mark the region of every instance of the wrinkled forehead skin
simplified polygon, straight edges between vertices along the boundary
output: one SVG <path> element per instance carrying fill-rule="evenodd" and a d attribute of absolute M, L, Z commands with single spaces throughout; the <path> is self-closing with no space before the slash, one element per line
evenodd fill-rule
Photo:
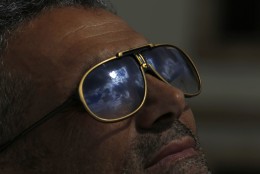
<path fill-rule="evenodd" d="M 114 56 L 117 52 L 141 46 L 147 43 L 145 39 L 128 26 L 121 18 L 109 12 L 102 9 L 77 8 L 73 7 L 63 7 L 44 11 L 43 13 L 31 21 L 20 26 L 9 41 L 7 50 L 4 59 L 5 64 L 12 69 L 19 73 L 23 73 L 31 77 L 36 86 L 36 90 L 32 100 L 33 101 L 31 106 L 32 112 L 44 113 L 48 112 L 55 107 L 63 102 L 71 94 L 73 90 L 76 90 L 83 73 L 95 64 L 111 56 Z"/>

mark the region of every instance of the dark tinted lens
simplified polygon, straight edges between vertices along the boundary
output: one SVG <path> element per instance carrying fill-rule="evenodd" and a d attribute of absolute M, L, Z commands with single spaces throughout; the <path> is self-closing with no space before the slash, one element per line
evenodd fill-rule
<path fill-rule="evenodd" d="M 159 46 L 161 47 L 156 47 L 151 50 L 147 51 L 144 51 L 142 54 L 150 65 L 169 83 L 174 86 L 180 89 L 186 94 L 195 94 L 200 91 L 199 90 L 199 79 L 197 74 L 195 68 L 189 60 L 186 55 L 176 48 L 175 47 L 167 46 Z"/>
<path fill-rule="evenodd" d="M 129 57 L 125 57 L 113 60 L 103 64 L 94 69 L 85 79 L 83 85 L 83 92 L 85 100 L 90 110 L 96 115 L 102 118 L 107 119 L 114 119 L 122 117 L 127 115 L 131 113 L 137 109 L 143 101 L 145 92 L 144 85 L 144 80 L 140 68 L 133 58 Z"/>

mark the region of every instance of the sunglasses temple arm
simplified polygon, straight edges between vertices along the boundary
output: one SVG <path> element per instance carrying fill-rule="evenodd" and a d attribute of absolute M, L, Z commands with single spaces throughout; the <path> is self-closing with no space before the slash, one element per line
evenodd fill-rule
<path fill-rule="evenodd" d="M 71 97 L 59 106 L 53 110 L 49 113 L 47 114 L 42 118 L 24 130 L 19 134 L 12 139 L 5 143 L 0 146 L 0 153 L 1 153 L 5 150 L 15 142 L 19 139 L 27 134 L 37 127 L 41 126 L 44 123 L 50 119 L 58 113 L 65 109 L 66 108 L 74 101 L 75 101 L 75 95 L 74 95 Z"/>

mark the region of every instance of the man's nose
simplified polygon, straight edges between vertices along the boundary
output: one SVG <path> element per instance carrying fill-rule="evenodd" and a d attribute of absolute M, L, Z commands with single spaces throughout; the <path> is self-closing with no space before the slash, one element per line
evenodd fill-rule
<path fill-rule="evenodd" d="M 149 129 L 153 127 L 154 125 L 159 124 L 164 121 L 168 122 L 169 123 L 173 121 L 174 119 L 178 119 L 184 111 L 186 106 L 185 99 L 183 92 L 179 89 L 172 86 L 164 82 L 149 74 L 146 74 L 147 86 L 147 95 L 146 100 L 143 106 L 137 114 L 135 118 L 136 118 L 136 126 L 141 129 Z"/>

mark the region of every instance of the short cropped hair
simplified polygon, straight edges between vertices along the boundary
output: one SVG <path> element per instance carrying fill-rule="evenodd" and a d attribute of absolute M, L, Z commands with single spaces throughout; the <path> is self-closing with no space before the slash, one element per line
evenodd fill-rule
<path fill-rule="evenodd" d="M 29 20 L 38 14 L 44 9 L 53 8 L 53 7 L 74 6 L 84 6 L 94 8 L 103 8 L 115 13 L 115 11 L 110 1 L 106 0 L 32 0 L 28 1 L 24 0 L 2 0 L 4 1 L 0 1 L 0 51 L 3 51 L 5 47 L 7 39 L 6 37 L 15 29 L 22 23 L 28 20 Z"/>

